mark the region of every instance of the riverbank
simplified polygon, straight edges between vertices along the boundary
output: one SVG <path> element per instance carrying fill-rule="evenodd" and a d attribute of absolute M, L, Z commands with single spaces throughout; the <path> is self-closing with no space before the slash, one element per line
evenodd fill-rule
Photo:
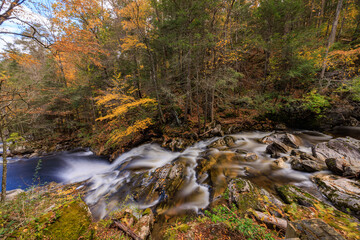
<path fill-rule="evenodd" d="M 93 214 L 84 216 L 84 212 L 74 210 L 76 218 L 92 220 L 79 227 L 86 230 L 69 239 L 88 238 L 92 234 L 99 239 L 111 239 L 111 237 L 141 239 L 191 239 L 205 237 L 211 239 L 215 236 L 220 238 L 247 239 L 250 235 L 257 239 L 281 239 L 285 237 L 302 237 L 316 234 L 315 239 L 325 235 L 330 239 L 356 239 L 359 234 L 359 211 L 360 201 L 358 197 L 360 190 L 358 167 L 360 141 L 349 138 L 334 138 L 317 132 L 303 131 L 301 132 L 267 133 L 252 132 L 236 134 L 200 142 L 182 152 L 171 152 L 161 148 L 155 144 L 145 144 L 124 154 L 109 166 L 94 174 L 84 183 L 62 186 L 56 185 L 58 190 L 39 190 L 41 197 L 34 197 L 26 193 L 18 196 L 27 196 L 24 201 L 47 199 L 50 205 L 52 200 L 46 197 L 55 192 L 62 192 L 63 200 L 75 193 L 76 199 L 69 197 L 71 204 L 81 205 L 86 202 L 86 209 Z M 60 219 L 67 206 L 65 201 L 51 213 L 60 216 L 45 223 L 44 229 L 53 229 L 53 224 L 60 228 L 68 226 Z M 47 236 L 52 233 L 47 232 L 40 227 L 32 229 L 29 233 Z M 19 232 L 28 238 L 24 229 L 13 229 L 9 236 Z M 21 208 L 22 203 L 15 199 L 9 206 Z M 3 222 L 11 222 L 5 212 Z M 37 226 L 39 221 L 30 226 Z"/>

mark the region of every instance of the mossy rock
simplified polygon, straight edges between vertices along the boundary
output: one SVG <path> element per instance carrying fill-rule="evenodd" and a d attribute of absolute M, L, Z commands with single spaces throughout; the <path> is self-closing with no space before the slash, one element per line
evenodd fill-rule
<path fill-rule="evenodd" d="M 56 216 L 60 216 L 44 230 L 44 234 L 47 238 L 52 239 L 60 239 L 58 240 L 69 239 L 67 240 L 83 238 L 86 239 L 90 238 L 92 233 L 89 229 L 91 219 L 89 211 L 85 203 L 81 200 L 77 200 L 73 202 L 62 207 L 56 211 Z"/>
<path fill-rule="evenodd" d="M 332 227 L 348 239 L 358 239 L 357 236 L 360 236 L 360 226 L 359 221 L 355 218 L 334 208 L 334 207 L 327 204 L 321 201 L 315 197 L 308 193 L 294 186 L 290 185 L 286 185 L 284 186 L 276 187 L 276 191 L 281 198 L 287 205 L 283 207 L 283 210 L 286 218 L 291 221 L 296 221 L 300 220 L 317 218 L 321 219 Z"/>
<path fill-rule="evenodd" d="M 295 203 L 301 205 L 308 207 L 313 207 L 314 203 L 318 201 L 315 197 L 308 193 L 307 193 L 296 187 L 291 185 L 285 185 L 283 186 L 278 186 L 277 185 L 276 190 L 281 199 L 287 204 Z"/>
<path fill-rule="evenodd" d="M 234 203 L 237 207 L 240 213 L 243 214 L 247 213 L 251 209 L 262 211 L 266 211 L 269 209 L 276 211 L 274 212 L 279 212 L 279 208 L 283 204 L 271 194 L 264 189 L 262 189 L 253 184 L 248 180 L 240 178 L 232 180 L 228 185 L 228 198 L 225 193 L 223 197 L 227 197 L 230 205 Z"/>

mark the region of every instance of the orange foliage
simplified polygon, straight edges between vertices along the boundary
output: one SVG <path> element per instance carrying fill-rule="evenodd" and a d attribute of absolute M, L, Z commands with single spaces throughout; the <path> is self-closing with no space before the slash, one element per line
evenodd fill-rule
<path fill-rule="evenodd" d="M 92 64 L 98 67 L 103 67 L 99 57 L 109 54 L 102 48 L 99 36 L 101 34 L 103 27 L 104 21 L 109 18 L 109 14 L 101 6 L 100 1 L 72 0 L 62 0 L 53 4 L 53 6 L 55 17 L 51 19 L 52 23 L 58 31 L 55 43 L 50 47 L 60 65 L 67 81 L 71 84 L 75 84 L 77 66 L 82 66 L 86 67 Z"/>

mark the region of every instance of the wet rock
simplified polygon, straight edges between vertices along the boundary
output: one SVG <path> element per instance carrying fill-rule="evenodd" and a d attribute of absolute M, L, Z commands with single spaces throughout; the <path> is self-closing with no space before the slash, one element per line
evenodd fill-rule
<path fill-rule="evenodd" d="M 348 212 L 348 210 L 358 217 L 360 217 L 360 182 L 358 181 L 340 177 L 335 175 L 326 175 L 320 174 L 313 177 L 314 182 L 318 185 L 320 190 L 335 206 L 343 211 Z"/>
<path fill-rule="evenodd" d="M 211 196 L 213 198 L 217 198 L 222 195 L 227 188 L 227 178 L 234 178 L 239 174 L 239 170 L 233 166 L 239 163 L 239 161 L 244 162 L 244 158 L 239 154 L 232 152 L 227 152 L 219 151 L 213 150 L 215 151 L 209 151 L 207 155 L 202 159 L 198 160 L 197 173 L 199 175 L 206 173 L 209 175 L 212 187 Z"/>
<path fill-rule="evenodd" d="M 252 162 L 257 160 L 258 158 L 257 154 L 253 153 L 247 153 L 245 157 L 243 158 L 247 161 Z"/>
<path fill-rule="evenodd" d="M 279 141 L 274 141 L 274 142 L 267 146 L 266 151 L 269 155 L 270 153 L 272 157 L 278 157 L 280 156 L 279 153 L 286 153 L 290 151 L 291 149 L 292 148 Z"/>
<path fill-rule="evenodd" d="M 265 203 L 270 204 L 274 204 L 274 206 L 282 206 L 282 202 L 265 190 L 257 187 L 248 180 L 240 178 L 238 178 L 230 181 L 228 185 L 229 193 L 229 203 L 235 203 L 241 212 L 247 212 L 250 208 L 261 211 L 265 209 Z M 268 201 L 262 201 L 264 197 L 265 195 Z"/>
<path fill-rule="evenodd" d="M 10 148 L 11 154 L 15 155 L 19 155 L 30 154 L 34 152 L 34 149 L 31 148 L 27 146 L 21 145 L 11 145 Z"/>
<path fill-rule="evenodd" d="M 346 138 L 341 138 L 333 139 L 326 143 L 320 143 L 313 147 L 312 151 L 314 156 L 320 159 L 325 160 L 329 158 L 340 159 L 338 160 L 344 159 L 347 166 L 360 166 L 360 141 L 352 138 L 348 137 Z"/>
<path fill-rule="evenodd" d="M 351 178 L 358 178 L 360 175 L 360 165 L 354 165 L 350 166 L 349 167 L 348 162 L 346 159 L 342 158 L 340 159 L 330 158 L 325 160 L 328 168 L 335 174 Z"/>
<path fill-rule="evenodd" d="M 344 167 L 344 171 L 343 176 L 351 178 L 359 178 L 360 176 L 360 166 L 346 166 L 348 167 Z"/>
<path fill-rule="evenodd" d="M 230 136 L 226 136 L 226 137 L 221 138 L 211 143 L 208 147 L 209 148 L 221 148 L 234 147 L 236 139 L 234 137 Z"/>
<path fill-rule="evenodd" d="M 19 194 L 25 192 L 21 189 L 16 189 L 8 191 L 6 193 L 6 201 L 10 201 L 12 200 L 19 195 Z"/>
<path fill-rule="evenodd" d="M 262 172 L 254 168 L 250 167 L 246 167 L 244 168 L 246 176 L 249 177 L 257 177 L 262 175 Z"/>
<path fill-rule="evenodd" d="M 30 153 L 29 158 L 34 158 L 39 156 L 39 153 L 35 153 L 37 152 L 31 154 Z"/>
<path fill-rule="evenodd" d="M 310 219 L 308 220 L 304 220 L 292 222 L 289 222 L 287 226 L 286 232 L 285 239 L 297 238 L 309 240 L 327 239 L 340 240 L 345 240 L 345 238 L 335 231 L 332 227 L 321 220 L 319 219 Z"/>
<path fill-rule="evenodd" d="M 344 167 L 346 164 L 346 160 L 341 158 L 337 159 L 333 158 L 329 158 L 325 160 L 325 162 L 329 170 L 333 172 L 335 174 L 342 176 L 344 172 Z"/>
<path fill-rule="evenodd" d="M 314 159 L 304 159 L 293 157 L 292 158 L 290 161 L 292 169 L 300 171 L 309 172 L 314 172 L 324 170 L 328 169 L 324 161 L 313 158 Z"/>
<path fill-rule="evenodd" d="M 268 136 L 267 136 L 260 140 L 263 143 L 267 144 L 271 144 L 275 142 L 280 142 L 292 148 L 298 148 L 301 144 L 302 143 L 301 139 L 294 135 L 289 133 L 275 133 Z"/>
<path fill-rule="evenodd" d="M 181 151 L 185 149 L 185 147 L 184 140 L 180 138 L 174 138 L 172 139 L 167 142 L 162 144 L 162 148 L 163 147 L 169 148 L 172 151 Z"/>
<path fill-rule="evenodd" d="M 284 159 L 288 159 L 286 157 L 282 157 L 282 158 L 277 159 L 273 161 L 270 165 L 270 167 L 272 170 L 276 170 L 286 168 L 285 162 L 286 160 L 284 162 Z"/>
<path fill-rule="evenodd" d="M 249 212 L 250 209 L 258 210 L 259 211 L 263 211 L 266 209 L 270 209 L 274 210 L 274 214 L 276 215 L 279 209 L 283 206 L 282 202 L 270 193 L 264 189 L 262 189 L 253 184 L 249 180 L 238 178 L 230 181 L 228 185 L 228 189 L 229 193 L 228 196 L 228 200 L 230 205 L 234 203 L 242 213 Z"/>

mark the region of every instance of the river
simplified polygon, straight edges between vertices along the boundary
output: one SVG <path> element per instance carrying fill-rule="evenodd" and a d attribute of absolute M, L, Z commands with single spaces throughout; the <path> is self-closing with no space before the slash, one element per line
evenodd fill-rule
<path fill-rule="evenodd" d="M 215 155 L 219 153 L 227 155 L 236 154 L 243 157 L 248 153 L 255 153 L 259 158 L 255 161 L 248 162 L 233 160 L 213 165 L 212 170 L 220 169 L 227 173 L 226 177 L 233 176 L 249 177 L 249 168 L 260 173 L 252 180 L 259 184 L 264 185 L 291 183 L 321 197 L 316 187 L 310 180 L 312 174 L 293 170 L 287 162 L 282 169 L 273 169 L 269 166 L 276 159 L 270 157 L 265 151 L 267 145 L 258 141 L 271 132 L 245 132 L 230 135 L 236 139 L 234 147 L 223 151 L 216 149 L 209 149 L 208 145 L 219 138 L 213 138 L 205 141 L 201 141 L 181 152 L 172 152 L 163 148 L 156 144 L 146 144 L 135 148 L 128 152 L 121 155 L 111 165 L 106 158 L 96 156 L 90 151 L 64 152 L 42 157 L 22 160 L 10 159 L 9 164 L 7 190 L 18 188 L 26 189 L 33 185 L 43 184 L 53 181 L 61 183 L 76 182 L 86 180 L 87 193 L 85 200 L 94 215 L 98 218 L 103 218 L 111 211 L 123 204 L 135 205 L 139 208 L 144 208 L 156 206 L 161 211 L 172 214 L 190 210 L 196 212 L 200 209 L 206 208 L 212 200 L 216 187 L 212 185 L 214 181 L 206 174 L 201 174 L 198 167 L 199 159 L 203 159 L 206 154 Z M 311 146 L 321 142 L 329 141 L 332 136 L 312 131 L 296 131 L 292 133 L 301 139 L 302 143 L 300 147 L 301 151 L 311 153 Z M 168 184 L 164 179 L 168 179 L 171 174 L 175 180 L 178 174 L 180 179 Z M 170 190 L 172 185 L 178 185 L 175 191 Z M 217 179 L 225 178 L 222 174 L 217 175 Z"/>

